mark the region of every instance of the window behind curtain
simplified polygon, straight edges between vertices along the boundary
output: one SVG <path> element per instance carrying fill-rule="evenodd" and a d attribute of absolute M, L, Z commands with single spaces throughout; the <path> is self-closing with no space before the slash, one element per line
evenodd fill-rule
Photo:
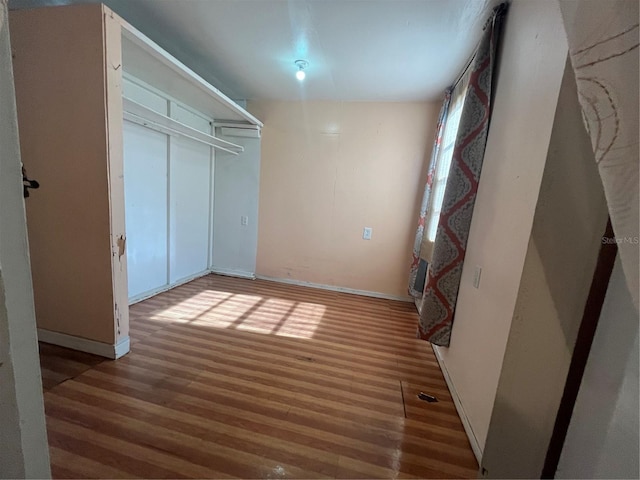
<path fill-rule="evenodd" d="M 463 106 L 467 88 L 469 81 L 470 71 L 467 70 L 454 89 L 452 93 L 452 97 L 444 128 L 441 147 L 436 162 L 435 176 L 433 180 L 429 211 L 427 221 L 427 240 L 431 250 L 434 243 L 448 177 Z"/>

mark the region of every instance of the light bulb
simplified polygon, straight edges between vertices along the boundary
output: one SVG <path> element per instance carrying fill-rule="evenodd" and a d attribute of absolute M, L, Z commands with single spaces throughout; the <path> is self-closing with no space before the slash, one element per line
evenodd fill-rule
<path fill-rule="evenodd" d="M 299 81 L 303 81 L 304 80 L 306 76 L 305 69 L 308 65 L 308 61 L 299 59 L 294 62 L 294 64 L 298 67 L 298 71 L 296 73 L 296 77 Z"/>

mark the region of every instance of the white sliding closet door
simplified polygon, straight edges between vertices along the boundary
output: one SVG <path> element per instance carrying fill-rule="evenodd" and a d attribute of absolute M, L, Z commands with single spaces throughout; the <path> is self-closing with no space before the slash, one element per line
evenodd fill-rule
<path fill-rule="evenodd" d="M 125 121 L 124 126 L 124 160 L 127 249 L 129 298 L 166 286 L 168 282 L 167 262 L 168 248 L 168 194 L 167 181 L 168 136 L 150 129 Z"/>
<path fill-rule="evenodd" d="M 129 300 L 135 301 L 207 273 L 211 265 L 213 213 L 213 154 L 211 146 L 170 128 L 166 131 L 156 116 L 144 120 L 130 103 L 134 102 L 170 120 L 207 134 L 212 134 L 212 120 L 174 101 L 163 93 L 125 78 L 124 93 L 134 111 L 129 111 L 130 119 L 124 122 L 125 201 L 129 286 Z"/>
<path fill-rule="evenodd" d="M 209 266 L 209 252 L 210 238 L 212 173 L 211 168 L 211 148 L 204 144 L 182 137 L 171 137 L 170 169 L 170 280 L 172 284 L 206 271 Z"/>

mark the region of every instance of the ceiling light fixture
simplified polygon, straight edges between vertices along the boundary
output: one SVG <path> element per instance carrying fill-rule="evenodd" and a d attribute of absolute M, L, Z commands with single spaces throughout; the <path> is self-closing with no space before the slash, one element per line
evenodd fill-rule
<path fill-rule="evenodd" d="M 296 73 L 296 77 L 299 81 L 303 81 L 305 79 L 306 75 L 305 71 L 304 71 L 308 66 L 308 62 L 304 60 L 297 60 L 293 63 L 298 67 L 298 71 Z"/>

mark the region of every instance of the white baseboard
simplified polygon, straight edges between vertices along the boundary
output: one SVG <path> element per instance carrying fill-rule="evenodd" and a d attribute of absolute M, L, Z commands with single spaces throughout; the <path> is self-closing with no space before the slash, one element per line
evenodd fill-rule
<path fill-rule="evenodd" d="M 53 331 L 38 328 L 37 332 L 39 341 L 101 356 L 111 359 L 117 359 L 123 356 L 130 351 L 130 340 L 128 336 L 123 338 L 115 345 L 99 342 L 92 340 Z"/>
<path fill-rule="evenodd" d="M 135 296 L 130 298 L 129 299 L 129 305 L 135 304 L 159 294 L 172 289 L 201 277 L 208 275 L 213 272 L 209 270 L 205 270 L 196 274 L 183 278 L 179 280 L 172 284 L 163 286 Z"/>
<path fill-rule="evenodd" d="M 216 274 L 218 275 L 234 277 L 252 279 L 252 280 L 256 278 L 256 276 L 253 272 L 249 272 L 231 269 L 219 268 L 215 267 L 210 270 L 210 273 Z"/>
<path fill-rule="evenodd" d="M 114 359 L 118 359 L 130 352 L 130 337 L 128 336 L 123 338 L 118 341 L 114 347 L 114 352 L 115 356 Z"/>
<path fill-rule="evenodd" d="M 470 422 L 451 378 L 446 367 L 446 365 L 440 353 L 440 348 L 444 348 L 432 344 L 431 345 L 452 397 L 457 411 L 475 456 L 480 466 L 483 453 L 482 449 L 476 437 Z"/>
<path fill-rule="evenodd" d="M 157 288 L 147 292 L 137 295 L 133 297 L 129 298 L 129 306 L 133 305 L 147 299 L 164 292 L 169 290 L 175 287 L 166 285 L 165 286 Z"/>
<path fill-rule="evenodd" d="M 199 278 L 212 274 L 242 278 L 255 279 L 255 273 L 236 270 L 219 268 L 212 268 L 184 278 L 179 280 L 173 284 L 163 286 L 143 293 L 130 298 L 129 299 L 129 304 L 130 306 L 157 295 Z"/>
<path fill-rule="evenodd" d="M 411 302 L 414 300 L 408 296 L 405 297 L 370 291 L 353 289 L 349 288 L 315 283 L 298 280 L 279 278 L 261 275 L 256 275 L 256 278 L 264 280 L 293 285 L 302 286 L 319 289 L 331 291 L 377 298 L 407 302 Z"/>

